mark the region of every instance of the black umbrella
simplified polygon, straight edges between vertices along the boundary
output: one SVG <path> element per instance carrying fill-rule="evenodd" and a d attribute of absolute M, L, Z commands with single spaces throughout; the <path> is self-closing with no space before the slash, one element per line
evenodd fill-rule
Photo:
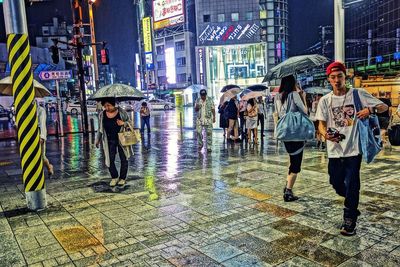
<path fill-rule="evenodd" d="M 237 88 L 241 88 L 237 85 L 231 84 L 229 85 L 227 85 L 222 88 L 220 92 L 224 93 L 225 92 L 229 91 L 230 89 Z"/>
<path fill-rule="evenodd" d="M 276 79 L 280 79 L 286 76 L 293 75 L 304 70 L 317 67 L 326 63 L 329 62 L 329 59 L 323 56 L 316 54 L 311 55 L 306 55 L 296 56 L 289 58 L 281 63 L 270 69 L 264 78 L 263 82 L 264 82 Z"/>
<path fill-rule="evenodd" d="M 260 84 L 256 85 L 254 85 L 247 87 L 248 90 L 255 91 L 264 91 L 268 89 L 268 87 L 264 85 Z"/>

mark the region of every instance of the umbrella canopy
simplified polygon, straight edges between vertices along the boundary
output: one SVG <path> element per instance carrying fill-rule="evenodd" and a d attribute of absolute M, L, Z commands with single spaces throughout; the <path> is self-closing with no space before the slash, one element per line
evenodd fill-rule
<path fill-rule="evenodd" d="M 241 88 L 237 85 L 231 84 L 229 85 L 227 85 L 222 88 L 220 92 L 223 93 L 228 91 L 232 89 L 239 88 L 239 89 Z"/>
<path fill-rule="evenodd" d="M 202 90 L 203 89 L 207 90 L 207 87 L 205 85 L 199 84 L 194 84 L 192 85 L 188 86 L 190 87 L 185 88 L 185 90 L 192 90 L 193 93 L 199 93 L 201 89 Z"/>
<path fill-rule="evenodd" d="M 317 67 L 328 62 L 329 62 L 328 58 L 317 54 L 311 55 L 304 55 L 292 57 L 272 68 L 268 72 L 264 78 L 263 82 L 282 78 L 286 76 L 292 75 L 305 70 L 311 68 Z"/>
<path fill-rule="evenodd" d="M 12 81 L 10 76 L 1 79 L 0 82 L 0 94 L 12 96 L 13 94 L 12 85 Z M 35 97 L 41 98 L 47 96 L 51 96 L 51 94 L 49 90 L 43 85 L 37 81 L 35 79 L 33 82 Z"/>
<path fill-rule="evenodd" d="M 250 99 L 259 97 L 262 96 L 260 97 L 266 96 L 265 92 L 259 91 L 253 91 L 249 90 L 247 91 L 248 90 L 244 91 L 242 97 L 241 95 L 241 99 L 246 101 Z"/>
<path fill-rule="evenodd" d="M 227 101 L 229 101 L 229 100 L 237 95 L 242 92 L 242 89 L 238 88 L 240 87 L 235 87 L 230 89 L 224 93 L 222 95 L 220 99 L 220 104 L 222 104 Z"/>
<path fill-rule="evenodd" d="M 247 87 L 248 90 L 253 91 L 264 91 L 268 89 L 268 87 L 262 84 L 257 84 L 259 85 L 254 85 Z"/>
<path fill-rule="evenodd" d="M 320 94 L 324 95 L 330 93 L 331 91 L 330 89 L 322 87 L 308 87 L 310 88 L 305 88 L 304 91 L 309 94 Z"/>
<path fill-rule="evenodd" d="M 144 94 L 140 91 L 131 86 L 123 84 L 117 84 L 119 83 L 108 85 L 100 89 L 88 99 L 92 100 L 96 100 L 101 101 L 99 100 L 110 98 L 114 98 L 119 101 L 137 100 L 141 100 L 145 98 Z"/>

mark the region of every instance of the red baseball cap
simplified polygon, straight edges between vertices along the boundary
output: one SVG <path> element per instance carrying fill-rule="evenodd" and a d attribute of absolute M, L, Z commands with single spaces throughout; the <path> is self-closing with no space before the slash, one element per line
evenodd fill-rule
<path fill-rule="evenodd" d="M 330 75 L 333 71 L 341 71 L 345 73 L 346 75 L 346 68 L 344 64 L 340 62 L 337 61 L 332 63 L 327 67 L 326 71 L 326 75 Z"/>

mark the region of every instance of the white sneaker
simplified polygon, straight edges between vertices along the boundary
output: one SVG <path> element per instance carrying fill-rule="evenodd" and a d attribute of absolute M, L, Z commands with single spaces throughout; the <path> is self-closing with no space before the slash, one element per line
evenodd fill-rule
<path fill-rule="evenodd" d="M 115 187 L 117 185 L 118 179 L 119 178 L 116 178 L 111 180 L 110 185 L 111 187 Z"/>
<path fill-rule="evenodd" d="M 124 186 L 126 184 L 126 180 L 124 179 L 119 179 L 117 185 L 120 186 Z"/>

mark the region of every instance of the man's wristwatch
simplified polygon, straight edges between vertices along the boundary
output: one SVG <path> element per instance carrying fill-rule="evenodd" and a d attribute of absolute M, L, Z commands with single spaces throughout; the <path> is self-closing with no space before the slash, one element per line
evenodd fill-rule
<path fill-rule="evenodd" d="M 377 112 L 377 108 L 375 107 L 369 107 L 368 109 L 370 114 L 376 114 Z"/>

